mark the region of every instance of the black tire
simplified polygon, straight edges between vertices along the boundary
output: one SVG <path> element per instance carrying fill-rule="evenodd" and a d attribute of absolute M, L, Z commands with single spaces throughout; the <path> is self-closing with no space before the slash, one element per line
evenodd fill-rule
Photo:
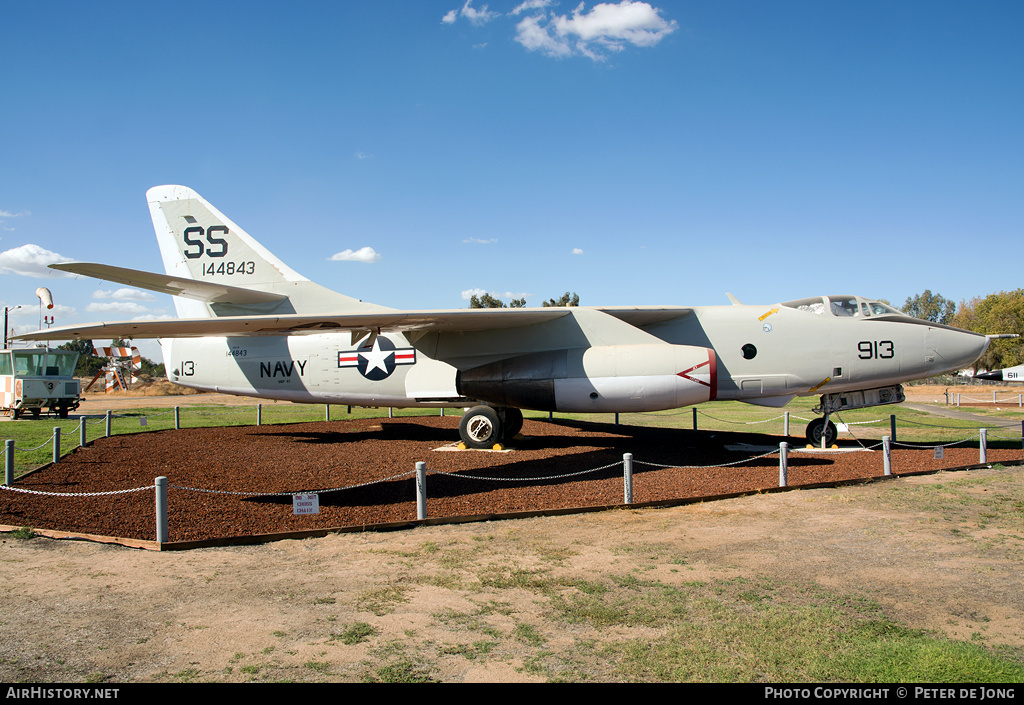
<path fill-rule="evenodd" d="M 466 447 L 479 449 L 492 447 L 502 439 L 502 426 L 497 411 L 490 407 L 481 405 L 473 407 L 463 415 L 459 425 L 460 436 Z"/>
<path fill-rule="evenodd" d="M 825 418 L 817 418 L 807 425 L 806 436 L 809 443 L 816 447 L 821 447 L 823 428 L 825 435 L 825 445 L 830 446 L 836 441 L 838 434 L 836 426 L 829 420 L 826 429 Z"/>
<path fill-rule="evenodd" d="M 512 439 L 522 430 L 523 424 L 523 415 L 521 409 L 508 407 L 504 409 L 501 415 L 503 431 L 503 439 L 507 441 Z"/>

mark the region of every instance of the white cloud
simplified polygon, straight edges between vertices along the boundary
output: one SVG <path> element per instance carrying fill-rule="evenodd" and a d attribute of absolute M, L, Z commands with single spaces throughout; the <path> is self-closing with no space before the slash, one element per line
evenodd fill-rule
<path fill-rule="evenodd" d="M 472 237 L 463 240 L 462 242 L 465 243 L 486 244 L 490 244 L 498 242 L 498 238 L 484 239 Z"/>
<path fill-rule="evenodd" d="M 30 317 L 34 319 L 38 317 L 40 310 L 38 306 L 40 300 L 36 299 L 30 304 L 23 304 L 17 309 L 13 309 L 8 313 L 11 319 L 18 317 L 26 318 Z M 44 315 L 51 315 L 56 319 L 61 319 L 72 318 L 78 315 L 76 308 L 56 303 L 53 309 L 47 309 L 43 308 Z M 33 325 L 30 330 L 37 330 L 39 326 Z"/>
<path fill-rule="evenodd" d="M 26 276 L 38 277 L 75 276 L 69 273 L 48 269 L 49 264 L 68 262 L 74 261 L 72 259 L 47 250 L 35 244 L 27 244 L 16 248 L 0 253 L 0 273 L 11 273 Z"/>
<path fill-rule="evenodd" d="M 106 303 L 91 303 L 86 306 L 86 311 L 96 313 L 102 313 L 111 312 L 135 314 L 145 314 L 149 312 L 149 309 L 137 303 L 129 301 L 115 301 Z"/>
<path fill-rule="evenodd" d="M 661 10 L 647 3 L 633 0 L 623 0 L 617 3 L 601 3 L 594 6 L 589 12 L 585 12 L 585 3 L 579 3 L 570 16 L 544 12 L 526 17 L 517 24 L 515 40 L 530 51 L 538 51 L 548 56 L 560 58 L 578 54 L 597 60 L 604 60 L 607 52 L 623 50 L 627 44 L 640 47 L 654 46 L 679 27 L 675 20 L 665 20 L 661 15 Z M 525 8 L 528 2 L 516 8 L 515 12 Z M 539 10 L 545 7 L 538 3 L 533 3 Z"/>
<path fill-rule="evenodd" d="M 13 212 L 1 209 L 0 210 L 0 229 L 7 231 L 14 231 L 14 228 L 6 226 L 3 221 L 6 219 L 14 218 L 18 218 L 30 215 L 29 211 Z"/>
<path fill-rule="evenodd" d="M 454 9 L 445 14 L 441 21 L 447 24 L 453 24 L 459 16 L 464 17 L 472 23 L 478 25 L 484 24 L 500 16 L 501 13 L 489 11 L 489 5 L 485 5 L 479 10 L 472 6 L 473 0 L 467 0 L 461 9 Z"/>
<path fill-rule="evenodd" d="M 571 252 L 571 254 L 576 255 L 582 255 L 584 251 L 580 248 L 573 248 Z"/>
<path fill-rule="evenodd" d="M 98 290 L 93 292 L 92 298 L 101 299 L 111 299 L 123 301 L 155 301 L 156 297 L 152 294 L 138 289 L 130 288 L 122 288 L 115 290 Z"/>
<path fill-rule="evenodd" d="M 544 9 L 552 4 L 553 0 L 526 0 L 512 10 L 510 14 L 516 16 L 526 11 Z"/>
<path fill-rule="evenodd" d="M 329 259 L 335 261 L 356 261 L 368 263 L 378 262 L 382 256 L 370 247 L 363 247 L 354 251 L 350 249 L 345 250 L 332 255 Z"/>
<path fill-rule="evenodd" d="M 474 288 L 461 291 L 461 299 L 468 300 L 475 296 L 479 297 L 486 294 L 503 301 L 507 304 L 510 300 L 523 299 L 534 295 L 522 292 L 499 292 L 489 291 L 479 288 Z"/>

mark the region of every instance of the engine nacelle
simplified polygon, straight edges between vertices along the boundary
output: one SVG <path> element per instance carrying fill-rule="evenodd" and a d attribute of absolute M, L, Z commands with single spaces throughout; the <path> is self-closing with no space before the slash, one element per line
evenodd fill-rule
<path fill-rule="evenodd" d="M 591 347 L 537 353 L 509 358 L 459 372 L 456 380 L 460 395 L 495 405 L 538 410 L 573 412 L 629 412 L 665 410 L 713 400 L 717 394 L 717 357 L 712 349 L 694 346 L 672 345 L 666 343 Z"/>

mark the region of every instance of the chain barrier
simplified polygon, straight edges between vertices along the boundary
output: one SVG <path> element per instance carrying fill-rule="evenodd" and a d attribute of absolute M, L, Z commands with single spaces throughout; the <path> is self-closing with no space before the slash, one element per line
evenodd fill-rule
<path fill-rule="evenodd" d="M 964 426 L 950 426 L 946 425 L 930 424 L 922 422 L 905 419 L 901 419 L 899 423 L 912 425 L 925 426 L 931 428 L 949 429 L 958 430 L 963 430 Z M 1017 427 L 1018 423 L 1003 425 L 999 425 L 994 423 L 983 427 L 986 428 L 1008 428 Z"/>
<path fill-rule="evenodd" d="M 350 486 L 310 491 L 268 492 L 251 492 L 207 489 L 173 485 L 168 487 L 180 490 L 211 494 L 218 494 L 260 497 L 289 496 L 304 494 L 325 494 L 370 486 L 414 475 L 416 471 L 411 471 Z"/>
<path fill-rule="evenodd" d="M 40 445 L 33 448 L 24 449 L 15 447 L 16 452 L 31 452 L 40 449 L 49 444 L 55 439 L 56 433 L 52 433 L 50 437 Z"/>
<path fill-rule="evenodd" d="M 892 444 L 895 445 L 908 448 L 925 449 L 946 448 L 966 443 L 980 437 L 980 433 L 979 436 L 971 436 L 964 439 L 943 444 L 925 445 L 897 442 L 892 440 Z"/>
<path fill-rule="evenodd" d="M 143 491 L 152 491 L 156 485 L 144 486 L 130 489 L 99 492 L 71 493 L 45 492 L 47 491 L 32 490 L 5 485 L 0 485 L 0 490 L 15 492 L 26 494 L 61 497 L 91 497 L 117 495 L 133 493 Z"/>
<path fill-rule="evenodd" d="M 687 469 L 710 469 L 740 465 L 744 463 L 749 462 L 774 455 L 781 451 L 774 449 L 773 450 L 763 454 L 725 463 L 708 465 L 681 465 L 673 464 L 667 465 L 659 464 L 643 461 L 633 460 L 634 465 L 644 465 L 666 469 L 670 468 Z"/>

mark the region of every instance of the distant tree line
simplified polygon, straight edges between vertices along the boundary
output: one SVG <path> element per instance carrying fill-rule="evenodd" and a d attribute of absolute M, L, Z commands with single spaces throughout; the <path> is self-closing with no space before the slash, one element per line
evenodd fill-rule
<path fill-rule="evenodd" d="M 526 308 L 526 298 L 514 299 L 507 305 L 501 300 L 487 293 L 485 293 L 479 296 L 473 294 L 470 299 L 469 308 Z M 557 300 L 552 298 L 542 303 L 543 307 L 579 306 L 579 295 L 574 292 L 571 294 L 567 292 Z"/>

